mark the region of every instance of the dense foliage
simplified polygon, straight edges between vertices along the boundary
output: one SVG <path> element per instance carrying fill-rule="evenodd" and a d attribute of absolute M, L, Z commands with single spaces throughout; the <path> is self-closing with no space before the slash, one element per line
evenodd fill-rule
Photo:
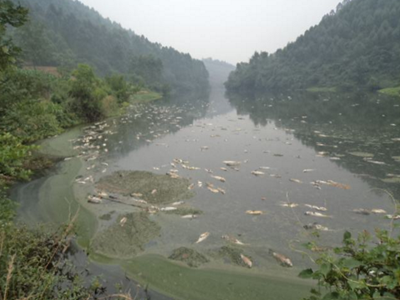
<path fill-rule="evenodd" d="M 359 299 L 381 299 L 394 300 L 400 298 L 400 238 L 392 238 L 388 232 L 377 230 L 375 241 L 368 232 L 361 233 L 356 241 L 349 232 L 345 233 L 342 247 L 338 247 L 334 249 L 334 254 L 326 253 L 317 260 L 319 267 L 317 270 L 308 269 L 301 272 L 299 277 L 308 278 L 312 278 L 318 281 L 318 285 L 323 288 L 318 291 L 314 289 L 311 296 L 306 300 L 318 300 L 323 299 L 327 300 L 336 299 L 346 300 Z"/>
<path fill-rule="evenodd" d="M 324 17 L 320 24 L 309 29 L 293 43 L 273 54 L 256 52 L 248 63 L 237 64 L 237 70 L 231 74 L 226 85 L 229 90 L 255 90 L 300 89 L 312 87 L 332 87 L 351 88 L 355 86 L 372 89 L 398 85 L 400 81 L 400 0 L 345 0 L 337 9 Z"/>
<path fill-rule="evenodd" d="M 97 74 L 104 76 L 116 73 L 128 75 L 138 81 L 142 80 L 153 89 L 158 88 L 161 92 L 167 84 L 176 89 L 204 89 L 208 87 L 208 74 L 202 62 L 191 58 L 189 54 L 180 53 L 172 48 L 148 41 L 144 36 L 140 36 L 131 31 L 123 29 L 120 25 L 103 18 L 96 12 L 78 1 L 66 0 L 12 0 L 30 9 L 29 21 L 25 26 L 13 32 L 14 39 L 20 47 L 24 49 L 23 56 L 24 63 L 28 63 L 37 66 L 54 66 L 71 69 L 80 63 L 90 64 L 95 69 Z"/>

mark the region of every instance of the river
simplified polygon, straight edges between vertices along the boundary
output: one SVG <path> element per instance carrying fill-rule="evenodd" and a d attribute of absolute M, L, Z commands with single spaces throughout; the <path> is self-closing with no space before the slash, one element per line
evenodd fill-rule
<path fill-rule="evenodd" d="M 74 257 L 78 262 L 83 259 L 96 274 L 103 273 L 109 282 L 127 284 L 126 276 L 150 288 L 151 299 L 268 299 L 300 299 L 307 294 L 313 283 L 296 278 L 301 269 L 315 266 L 311 261 L 317 254 L 305 248 L 304 243 L 314 242 L 321 247 L 339 246 L 346 229 L 355 234 L 364 230 L 373 232 L 375 228 L 391 229 L 391 220 L 386 216 L 395 213 L 400 181 L 400 100 L 376 94 L 319 94 L 303 93 L 260 95 L 226 95 L 221 80 L 214 80 L 210 95 L 186 95 L 131 107 L 127 115 L 92 126 L 78 128 L 43 142 L 41 152 L 64 159 L 47 176 L 19 185 L 13 190 L 12 197 L 20 203 L 19 218 L 28 224 L 49 223 L 59 224 L 69 221 L 79 208 L 77 241 L 81 248 Z M 132 171 L 141 171 L 164 175 L 172 170 L 187 181 L 192 193 L 184 198 L 182 206 L 189 211 L 195 211 L 196 218 L 184 218 L 180 215 L 163 211 L 147 214 L 142 221 L 133 221 L 135 231 L 127 231 L 131 223 L 123 217 L 148 209 L 107 200 L 99 204 L 88 203 L 87 198 L 117 177 Z M 180 247 L 193 250 L 206 259 L 195 268 L 167 258 Z M 272 252 L 280 253 L 291 259 L 293 267 L 282 266 L 273 256 Z M 252 261 L 252 269 L 236 259 L 239 252 Z M 203 242 L 196 243 L 200 235 L 208 231 L 209 235 Z M 156 209 L 171 207 L 171 204 L 160 204 Z M 140 236 L 142 244 L 132 238 L 136 233 Z M 310 227 L 321 226 L 317 235 Z M 150 231 L 142 237 L 136 230 Z M 224 161 L 239 162 L 229 167 Z M 245 245 L 234 245 L 238 240 Z M 85 140 L 89 135 L 97 138 Z"/>

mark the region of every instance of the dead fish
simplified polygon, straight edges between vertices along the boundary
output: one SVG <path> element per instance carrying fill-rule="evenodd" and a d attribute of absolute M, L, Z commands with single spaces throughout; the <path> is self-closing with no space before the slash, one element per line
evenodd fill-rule
<path fill-rule="evenodd" d="M 214 193 L 219 193 L 219 190 L 209 186 L 208 185 L 207 189 Z"/>
<path fill-rule="evenodd" d="M 212 174 L 213 174 L 213 171 L 209 169 L 204 169 L 207 173 Z"/>
<path fill-rule="evenodd" d="M 270 177 L 277 178 L 277 179 L 282 178 L 281 175 L 275 174 L 270 174 Z"/>
<path fill-rule="evenodd" d="M 185 215 L 180 218 L 187 219 L 193 219 L 197 217 L 197 215 L 193 214 L 188 214 L 190 215 Z"/>
<path fill-rule="evenodd" d="M 224 183 L 226 182 L 226 179 L 220 176 L 216 176 L 212 175 L 210 176 L 215 179 Z"/>
<path fill-rule="evenodd" d="M 231 236 L 227 235 L 223 235 L 222 238 L 223 239 L 229 242 L 239 245 L 246 245 L 237 239 Z"/>
<path fill-rule="evenodd" d="M 239 161 L 223 161 L 223 163 L 230 167 L 240 166 L 241 162 Z"/>
<path fill-rule="evenodd" d="M 300 206 L 296 203 L 285 203 L 287 202 L 279 204 L 283 207 L 285 207 L 294 208 Z"/>
<path fill-rule="evenodd" d="M 188 190 L 193 190 L 194 188 L 194 183 L 193 183 L 189 185 Z"/>
<path fill-rule="evenodd" d="M 226 193 L 226 191 L 225 190 L 221 188 L 217 188 L 217 189 L 221 194 L 225 195 Z"/>
<path fill-rule="evenodd" d="M 171 204 L 173 206 L 177 206 L 181 205 L 185 203 L 184 201 L 178 201 Z"/>
<path fill-rule="evenodd" d="M 227 172 L 229 170 L 223 167 L 219 168 L 223 171 Z"/>
<path fill-rule="evenodd" d="M 261 211 L 248 210 L 247 209 L 246 214 L 253 215 L 260 215 L 265 214 L 263 213 L 265 212 Z"/>
<path fill-rule="evenodd" d="M 301 181 L 300 180 L 291 178 L 291 179 L 288 180 L 295 183 L 297 183 L 301 184 L 303 182 Z"/>
<path fill-rule="evenodd" d="M 318 217 L 327 218 L 332 218 L 332 216 L 322 214 L 318 212 L 314 212 L 309 211 L 305 212 L 305 215 Z"/>
<path fill-rule="evenodd" d="M 291 260 L 287 257 L 282 254 L 275 252 L 274 251 L 270 249 L 269 251 L 272 256 L 279 262 L 284 266 L 291 267 L 293 267 L 293 264 Z"/>
<path fill-rule="evenodd" d="M 208 238 L 210 234 L 209 232 L 204 232 L 206 233 L 201 234 L 199 238 L 196 242 L 196 244 L 197 244 L 203 241 Z"/>
<path fill-rule="evenodd" d="M 304 229 L 309 230 L 314 230 L 329 231 L 329 228 L 326 227 L 319 224 L 315 222 L 316 223 L 311 223 L 303 226 Z"/>
<path fill-rule="evenodd" d="M 352 212 L 359 214 L 366 215 L 370 215 L 371 212 L 369 210 L 365 209 L 353 209 Z"/>
<path fill-rule="evenodd" d="M 66 161 L 68 161 L 72 159 L 72 157 L 67 157 L 63 160 Z"/>
<path fill-rule="evenodd" d="M 102 202 L 102 200 L 100 198 L 92 196 L 89 196 L 88 198 L 88 202 L 94 204 L 101 204 Z"/>
<path fill-rule="evenodd" d="M 104 192 L 99 192 L 97 195 L 101 198 L 107 198 L 108 196 L 108 194 Z"/>
<path fill-rule="evenodd" d="M 380 214 L 386 214 L 387 212 L 385 210 L 381 209 L 373 209 L 372 208 L 371 213 Z"/>
<path fill-rule="evenodd" d="M 253 264 L 251 260 L 247 257 L 242 254 L 240 254 L 240 256 L 243 262 L 250 268 L 254 265 Z"/>
<path fill-rule="evenodd" d="M 250 173 L 256 176 L 260 176 L 265 175 L 265 173 L 260 171 L 253 171 Z"/>
<path fill-rule="evenodd" d="M 132 193 L 131 196 L 137 198 L 141 198 L 143 195 L 144 194 L 138 193 Z"/>
<path fill-rule="evenodd" d="M 209 147 L 207 146 L 202 146 L 200 149 L 202 150 L 200 151 L 204 151 L 209 149 Z"/>
<path fill-rule="evenodd" d="M 199 186 L 197 187 L 202 187 L 203 185 L 204 184 L 200 181 L 199 180 L 197 184 Z"/>
<path fill-rule="evenodd" d="M 390 219 L 396 220 L 400 219 L 400 215 L 393 215 L 389 214 L 385 216 Z"/>
<path fill-rule="evenodd" d="M 175 207 L 165 207 L 160 209 L 162 211 L 174 211 L 178 209 Z"/>
<path fill-rule="evenodd" d="M 303 173 L 307 173 L 315 171 L 315 169 L 305 169 L 304 168 Z"/>
<path fill-rule="evenodd" d="M 127 221 L 127 219 L 128 218 L 124 217 L 120 220 L 120 224 L 122 228 L 123 227 Z"/>
<path fill-rule="evenodd" d="M 157 193 L 157 190 L 155 189 L 153 190 L 152 190 L 151 194 L 153 195 Z"/>
<path fill-rule="evenodd" d="M 303 205 L 312 209 L 314 209 L 320 211 L 327 211 L 327 208 L 323 207 L 314 206 L 309 204 L 305 204 Z"/>
<path fill-rule="evenodd" d="M 148 202 L 144 200 L 138 199 L 134 199 L 135 202 L 142 204 L 148 204 Z"/>

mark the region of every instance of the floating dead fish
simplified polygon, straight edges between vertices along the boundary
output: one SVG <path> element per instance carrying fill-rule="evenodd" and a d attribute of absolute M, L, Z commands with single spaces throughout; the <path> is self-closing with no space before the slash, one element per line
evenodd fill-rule
<path fill-rule="evenodd" d="M 385 216 L 390 219 L 396 220 L 400 219 L 400 215 L 393 215 L 389 214 Z"/>
<path fill-rule="evenodd" d="M 370 215 L 371 212 L 369 210 L 365 209 L 353 209 L 352 212 L 359 214 L 366 215 Z"/>
<path fill-rule="evenodd" d="M 315 171 L 315 169 L 305 169 L 304 168 L 303 173 L 309 173 Z"/>
<path fill-rule="evenodd" d="M 92 196 L 89 196 L 88 198 L 88 202 L 94 204 L 101 204 L 102 202 L 101 198 L 96 197 Z"/>
<path fill-rule="evenodd" d="M 381 209 L 373 209 L 372 208 L 371 213 L 378 214 L 386 214 L 387 212 L 385 210 Z"/>
<path fill-rule="evenodd" d="M 135 202 L 142 204 L 148 204 L 148 202 L 144 200 L 138 199 L 134 199 Z"/>
<path fill-rule="evenodd" d="M 277 178 L 277 179 L 282 178 L 281 175 L 275 174 L 270 174 L 270 177 Z"/>
<path fill-rule="evenodd" d="M 260 215 L 265 214 L 263 213 L 265 212 L 261 211 L 248 210 L 247 209 L 246 214 L 253 215 Z"/>
<path fill-rule="evenodd" d="M 317 223 L 309 223 L 311 224 L 303 225 L 304 229 L 309 230 L 316 230 L 325 231 L 329 231 L 329 228 L 328 228 Z"/>
<path fill-rule="evenodd" d="M 213 174 L 213 171 L 209 169 L 204 169 L 207 173 L 212 174 Z"/>
<path fill-rule="evenodd" d="M 219 190 L 209 186 L 208 185 L 207 189 L 214 193 L 219 193 Z"/>
<path fill-rule="evenodd" d="M 67 157 L 63 160 L 66 161 L 68 161 L 72 159 L 72 157 Z"/>
<path fill-rule="evenodd" d="M 211 177 L 217 180 L 222 182 L 226 182 L 226 179 L 220 176 L 214 176 L 212 175 Z"/>
<path fill-rule="evenodd" d="M 291 179 L 288 180 L 295 183 L 303 184 L 302 183 L 302 181 L 298 179 L 291 178 Z"/>
<path fill-rule="evenodd" d="M 315 212 L 308 211 L 304 213 L 306 214 L 305 215 L 318 217 L 327 218 L 332 218 L 332 216 L 321 214 L 323 213 Z"/>
<path fill-rule="evenodd" d="M 193 214 L 188 214 L 190 215 L 185 215 L 180 218 L 187 219 L 193 219 L 197 217 L 197 215 Z"/>
<path fill-rule="evenodd" d="M 162 211 L 174 211 L 178 209 L 175 207 L 165 207 L 160 209 Z"/>
<path fill-rule="evenodd" d="M 143 195 L 144 194 L 138 193 L 132 193 L 131 196 L 137 198 L 141 198 Z"/>
<path fill-rule="evenodd" d="M 285 203 L 281 203 L 280 206 L 285 207 L 294 208 L 300 206 L 296 203 L 292 203 L 288 202 L 290 203 L 283 202 Z"/>
<path fill-rule="evenodd" d="M 250 173 L 256 176 L 260 176 L 265 175 L 265 173 L 260 171 L 253 171 Z"/>
<path fill-rule="evenodd" d="M 320 211 L 327 211 L 327 208 L 323 207 L 320 207 L 308 204 L 304 204 L 305 206 L 310 208 L 313 209 Z"/>
<path fill-rule="evenodd" d="M 229 170 L 223 167 L 219 168 L 223 171 L 227 172 Z"/>
<path fill-rule="evenodd" d="M 171 204 L 173 206 L 177 206 L 181 205 L 185 203 L 184 201 L 178 201 Z"/>
<path fill-rule="evenodd" d="M 195 183 L 193 183 L 189 185 L 188 190 L 193 190 L 195 185 L 193 184 Z"/>
<path fill-rule="evenodd" d="M 128 218 L 124 217 L 120 220 L 120 224 L 122 228 L 123 227 L 127 221 L 127 219 Z"/>
<path fill-rule="evenodd" d="M 400 142 L 400 138 L 392 138 L 391 140 L 396 142 Z"/>
<path fill-rule="evenodd" d="M 240 254 L 240 256 L 243 262 L 250 268 L 254 265 L 253 264 L 251 260 L 247 257 L 242 254 Z"/>
<path fill-rule="evenodd" d="M 223 239 L 229 242 L 239 245 L 246 245 L 237 239 L 231 236 L 227 235 L 223 235 L 222 238 Z"/>
<path fill-rule="evenodd" d="M 223 161 L 223 163 L 230 167 L 233 167 L 240 166 L 241 162 L 239 161 Z"/>
<path fill-rule="evenodd" d="M 204 232 L 206 233 L 201 234 L 199 238 L 196 242 L 196 244 L 197 244 L 203 241 L 208 238 L 210 234 L 209 232 Z"/>
<path fill-rule="evenodd" d="M 203 185 L 204 184 L 200 181 L 199 180 L 197 184 L 199 186 L 197 187 L 202 187 Z"/>
<path fill-rule="evenodd" d="M 207 146 L 202 146 L 200 149 L 202 150 L 200 151 L 204 151 L 209 149 L 209 147 Z"/>
<path fill-rule="evenodd" d="M 226 193 L 226 191 L 225 190 L 221 188 L 217 188 L 217 189 L 221 194 L 225 195 Z"/>
<path fill-rule="evenodd" d="M 274 250 L 269 250 L 270 254 L 279 262 L 284 266 L 291 267 L 293 267 L 293 264 L 291 260 L 287 257 L 282 254 L 272 251 Z"/>
<path fill-rule="evenodd" d="M 154 195 L 158 192 L 157 191 L 155 188 L 154 190 L 152 190 L 151 194 Z"/>
<path fill-rule="evenodd" d="M 258 168 L 260 169 L 265 170 L 269 170 L 272 168 L 268 167 L 262 166 L 260 167 Z"/>
<path fill-rule="evenodd" d="M 173 179 L 177 179 L 181 177 L 179 175 L 175 173 L 168 172 L 165 174 L 169 176 Z"/>
<path fill-rule="evenodd" d="M 386 163 L 385 162 L 370 160 L 366 160 L 367 162 L 378 165 L 386 165 Z"/>

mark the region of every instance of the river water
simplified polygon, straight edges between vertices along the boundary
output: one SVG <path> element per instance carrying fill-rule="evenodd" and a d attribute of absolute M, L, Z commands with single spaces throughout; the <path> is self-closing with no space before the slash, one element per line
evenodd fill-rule
<path fill-rule="evenodd" d="M 108 121 L 101 140 L 96 140 L 91 144 L 99 152 L 94 161 L 80 156 L 81 152 L 72 141 L 83 135 L 82 127 L 43 142 L 43 152 L 61 157 L 68 157 L 45 177 L 17 186 L 13 192 L 13 198 L 21 204 L 19 215 L 22 220 L 31 224 L 40 222 L 61 223 L 67 221 L 77 208 L 81 207 L 79 216 L 80 236 L 77 241 L 84 248 L 89 249 L 94 238 L 126 213 L 138 210 L 117 203 L 107 202 L 96 205 L 87 203 L 87 195 L 93 192 L 95 182 L 118 171 L 145 171 L 165 175 L 174 165 L 179 175 L 193 183 L 194 196 L 184 201 L 186 205 L 202 212 L 194 219 L 183 219 L 179 215 L 160 213 L 153 214 L 148 217 L 161 228 L 159 234 L 144 246 L 141 252 L 132 259 L 123 259 L 90 253 L 96 273 L 114 270 L 108 275 L 117 278 L 124 274 L 161 293 L 153 294 L 152 299 L 164 299 L 162 294 L 178 299 L 268 299 L 294 299 L 298 299 L 310 289 L 310 283 L 297 279 L 296 275 L 304 268 L 314 266 L 311 260 L 317 254 L 304 248 L 305 243 L 314 242 L 320 247 L 332 247 L 340 244 L 343 234 L 347 230 L 355 234 L 364 230 L 373 232 L 375 228 L 391 229 L 387 215 L 396 213 L 395 199 L 399 199 L 400 167 L 400 100 L 376 94 L 313 94 L 309 93 L 258 95 L 226 95 L 221 82 L 214 84 L 209 95 L 185 95 L 153 103 L 132 107 L 126 116 Z M 232 236 L 245 244 L 240 249 L 254 263 L 251 269 L 233 264 L 225 258 L 215 255 L 227 244 L 222 235 Z M 178 247 L 188 247 L 208 257 L 209 262 L 197 269 L 166 259 Z M 282 267 L 271 254 L 271 250 L 291 258 L 294 268 Z M 317 224 L 323 226 L 318 235 L 304 227 Z M 189 170 L 173 162 L 178 158 L 195 169 Z M 195 244 L 201 233 L 211 233 L 205 241 Z M 207 188 L 208 182 L 225 193 L 214 193 Z M 223 161 L 237 161 L 241 164 L 234 168 L 227 166 Z M 105 220 L 101 217 L 111 212 L 117 217 Z M 250 215 L 247 211 L 260 211 L 261 215 Z M 224 177 L 224 183 L 211 176 Z M 94 178 L 79 184 L 79 179 Z"/>

